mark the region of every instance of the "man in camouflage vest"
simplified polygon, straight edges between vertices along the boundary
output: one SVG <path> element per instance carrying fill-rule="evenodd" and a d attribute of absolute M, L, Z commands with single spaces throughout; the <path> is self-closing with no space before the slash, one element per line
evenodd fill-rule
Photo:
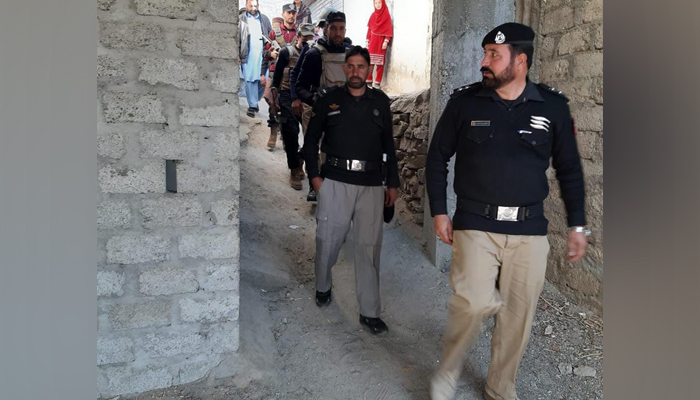
<path fill-rule="evenodd" d="M 313 38 L 313 24 L 301 24 L 298 29 L 297 37 L 293 45 L 287 45 L 280 50 L 277 60 L 271 88 L 273 101 L 277 102 L 281 111 L 280 121 L 282 138 L 287 158 L 287 163 L 290 170 L 290 186 L 296 190 L 301 190 L 304 174 L 301 160 L 299 156 L 299 121 L 292 111 L 292 102 L 290 82 L 290 72 L 296 63 L 305 42 Z"/>

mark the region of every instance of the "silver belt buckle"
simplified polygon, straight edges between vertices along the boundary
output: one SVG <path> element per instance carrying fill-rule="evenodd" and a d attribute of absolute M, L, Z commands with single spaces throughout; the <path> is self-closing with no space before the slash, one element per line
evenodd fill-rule
<path fill-rule="evenodd" d="M 350 170 L 355 171 L 362 171 L 364 170 L 362 161 L 360 160 L 350 160 L 351 162 Z"/>
<path fill-rule="evenodd" d="M 496 220 L 501 221 L 509 221 L 514 222 L 518 220 L 518 213 L 519 207 L 510 207 L 498 206 L 497 215 Z"/>

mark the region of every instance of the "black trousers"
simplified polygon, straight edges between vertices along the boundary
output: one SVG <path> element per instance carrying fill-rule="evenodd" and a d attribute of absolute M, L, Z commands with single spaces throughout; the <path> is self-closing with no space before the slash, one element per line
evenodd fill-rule
<path fill-rule="evenodd" d="M 299 144 L 300 120 L 292 111 L 292 106 L 291 91 L 279 91 L 281 112 L 280 125 L 282 139 L 285 152 L 287 156 L 288 169 L 297 169 L 300 165 Z"/>

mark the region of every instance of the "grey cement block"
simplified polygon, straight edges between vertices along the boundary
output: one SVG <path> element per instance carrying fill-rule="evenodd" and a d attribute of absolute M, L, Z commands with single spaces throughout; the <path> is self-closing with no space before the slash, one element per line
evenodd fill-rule
<path fill-rule="evenodd" d="M 229 23 L 237 23 L 238 19 L 238 3 L 227 0 L 210 0 L 206 9 L 206 13 L 215 21 Z"/>
<path fill-rule="evenodd" d="M 239 347 L 239 325 L 236 323 L 226 323 L 224 324 L 218 324 L 213 327 L 210 332 L 210 340 L 213 351 L 217 353 L 237 352 Z"/>
<path fill-rule="evenodd" d="M 216 160 L 231 161 L 238 160 L 240 148 L 240 140 L 237 132 L 227 132 L 215 135 L 214 140 L 214 156 Z"/>
<path fill-rule="evenodd" d="M 203 353 L 207 351 L 209 344 L 204 335 L 199 332 L 195 333 L 156 334 L 149 334 L 141 339 L 137 339 L 138 347 L 144 351 L 144 354 L 150 358 L 163 358 L 183 354 L 187 355 Z"/>
<path fill-rule="evenodd" d="M 213 89 L 228 93 L 238 93 L 239 78 L 238 65 L 231 63 L 231 65 L 224 66 L 213 73 L 210 80 Z"/>
<path fill-rule="evenodd" d="M 106 246 L 107 252 L 107 261 L 111 264 L 133 264 L 149 262 L 157 262 L 169 260 L 170 242 L 168 238 L 159 236 L 137 235 L 130 235 L 128 236 L 114 236 L 109 239 Z"/>
<path fill-rule="evenodd" d="M 570 7 L 564 7 L 557 10 L 548 12 L 544 14 L 542 26 L 540 34 L 547 35 L 556 32 L 572 28 L 574 25 L 574 10 Z"/>
<path fill-rule="evenodd" d="M 117 1 L 115 0 L 97 0 L 97 4 L 99 9 L 106 11 L 110 10 L 111 6 Z"/>
<path fill-rule="evenodd" d="M 126 229 L 130 227 L 131 214 L 129 204 L 122 201 L 104 201 L 97 206 L 97 225 L 98 229 Z"/>
<path fill-rule="evenodd" d="M 236 31 L 232 30 L 225 31 L 221 30 L 189 29 L 180 29 L 178 45 L 184 55 L 208 57 L 234 60 L 238 60 L 238 43 Z"/>
<path fill-rule="evenodd" d="M 228 103 L 223 105 L 200 108 L 183 107 L 179 120 L 181 125 L 186 126 L 199 126 L 210 127 L 214 126 L 225 127 L 237 127 L 239 120 L 239 109 Z"/>
<path fill-rule="evenodd" d="M 201 288 L 205 291 L 213 292 L 220 291 L 227 291 L 238 290 L 239 286 L 239 266 L 236 264 L 224 263 L 226 264 L 219 264 L 215 263 L 208 266 L 205 271 L 205 275 L 201 283 Z"/>
<path fill-rule="evenodd" d="M 197 157 L 199 150 L 199 135 L 195 132 L 168 132 L 160 130 L 154 130 L 152 131 L 145 131 L 140 134 L 140 140 L 142 148 L 141 157 L 146 158 L 174 159 L 179 160 Z"/>
<path fill-rule="evenodd" d="M 172 385 L 174 379 L 168 367 L 155 367 L 143 369 L 137 369 L 129 367 L 108 367 L 103 369 L 108 379 L 107 387 L 98 387 L 98 391 L 105 397 L 110 397 L 116 394 L 135 394 L 145 392 L 151 390 L 168 387 Z"/>
<path fill-rule="evenodd" d="M 239 166 L 237 163 L 224 167 L 211 168 L 204 170 L 191 165 L 185 165 L 181 164 L 177 166 L 178 182 L 178 191 L 181 193 L 195 193 L 216 192 L 231 188 L 236 191 L 240 189 L 240 173 Z"/>
<path fill-rule="evenodd" d="M 564 59 L 554 60 L 543 61 L 541 65 L 541 70 L 540 74 L 542 82 L 551 82 L 562 81 L 567 79 L 569 75 L 569 64 L 568 60 Z"/>
<path fill-rule="evenodd" d="M 120 296 L 124 294 L 123 288 L 125 280 L 124 274 L 112 271 L 101 271 L 97 273 L 97 296 L 100 297 L 117 295 L 115 296 Z"/>
<path fill-rule="evenodd" d="M 159 300 L 133 304 L 118 304 L 111 307 L 108 313 L 108 317 L 113 329 L 117 330 L 164 326 L 170 325 L 171 304 L 168 301 Z"/>
<path fill-rule="evenodd" d="M 179 379 L 178 384 L 183 384 L 195 381 L 203 377 L 220 363 L 223 359 L 221 355 L 209 355 L 206 360 L 197 362 L 184 364 L 179 367 L 178 378 Z"/>
<path fill-rule="evenodd" d="M 98 78 L 103 77 L 123 77 L 125 74 L 125 60 L 122 58 L 109 55 L 97 55 L 97 74 Z"/>
<path fill-rule="evenodd" d="M 167 122 L 166 118 L 163 114 L 163 106 L 161 100 L 153 95 L 144 95 L 132 93 L 118 92 L 108 92 L 103 95 L 104 113 L 105 119 L 107 123 L 122 122 L 164 123 Z"/>
<path fill-rule="evenodd" d="M 582 107 L 577 107 L 572 109 L 572 114 L 576 122 L 577 129 L 581 131 L 594 131 L 598 132 L 603 130 L 603 106 L 584 106 Z"/>
<path fill-rule="evenodd" d="M 162 58 L 146 58 L 139 60 L 140 74 L 138 80 L 147 82 L 153 86 L 160 83 L 171 85 L 178 88 L 186 90 L 195 90 L 199 88 L 199 69 L 195 63 L 183 60 L 168 59 Z"/>
<path fill-rule="evenodd" d="M 143 201 L 143 205 L 141 209 L 141 213 L 143 217 L 143 226 L 148 229 L 152 229 L 162 227 L 178 227 L 197 226 L 201 225 L 203 212 L 201 204 L 197 200 L 193 200 L 177 198 L 163 198 L 155 200 L 148 199 Z"/>
<path fill-rule="evenodd" d="M 140 293 L 147 296 L 151 296 L 168 295 L 182 293 L 195 293 L 199 288 L 194 271 L 174 268 L 159 268 L 147 271 L 141 274 L 139 278 Z"/>
<path fill-rule="evenodd" d="M 131 339 L 127 337 L 122 337 L 118 338 L 97 338 L 97 365 L 134 362 L 134 358 L 133 343 Z"/>
<path fill-rule="evenodd" d="M 230 233 L 224 234 L 205 234 L 185 235 L 181 237 L 178 248 L 181 258 L 204 258 L 207 260 L 233 258 L 237 258 L 239 253 L 239 240 L 237 231 L 231 231 Z"/>
<path fill-rule="evenodd" d="M 182 321 L 187 322 L 204 323 L 227 322 L 236 321 L 238 318 L 239 299 L 238 294 L 231 294 L 230 296 L 204 300 L 187 298 L 179 300 Z"/>
<path fill-rule="evenodd" d="M 124 134 L 119 133 L 100 134 L 97 138 L 97 147 L 98 155 L 105 157 L 116 159 L 119 159 L 124 156 L 126 152 L 126 148 L 124 140 Z"/>
<path fill-rule="evenodd" d="M 565 55 L 588 50 L 590 47 L 590 34 L 588 30 L 583 28 L 578 28 L 568 32 L 560 39 L 558 49 L 557 51 L 559 55 Z"/>
<path fill-rule="evenodd" d="M 175 19 L 183 19 L 192 20 L 196 19 L 197 14 L 195 8 L 196 0 L 133 0 L 136 7 L 136 12 L 141 15 L 147 15 L 160 16 Z"/>
<path fill-rule="evenodd" d="M 588 77 L 598 77 L 603 76 L 603 52 L 598 53 L 588 53 L 578 54 L 574 56 L 573 78 Z"/>
<path fill-rule="evenodd" d="M 216 225 L 227 226 L 231 226 L 238 225 L 239 205 L 237 195 L 235 200 L 228 199 L 219 200 L 211 204 L 211 216 L 212 220 Z"/>
<path fill-rule="evenodd" d="M 98 175 L 98 183 L 103 193 L 129 193 L 133 194 L 144 193 L 165 193 L 165 167 L 164 163 L 152 163 L 136 169 L 130 167 L 122 166 L 108 165 L 100 169 Z"/>
<path fill-rule="evenodd" d="M 152 50 L 165 50 L 165 41 L 163 28 L 153 23 L 131 22 L 100 21 L 100 41 L 105 47 L 117 49 Z"/>
<path fill-rule="evenodd" d="M 586 2 L 582 10 L 582 19 L 584 23 L 603 21 L 603 0 L 592 0 L 587 2 Z"/>

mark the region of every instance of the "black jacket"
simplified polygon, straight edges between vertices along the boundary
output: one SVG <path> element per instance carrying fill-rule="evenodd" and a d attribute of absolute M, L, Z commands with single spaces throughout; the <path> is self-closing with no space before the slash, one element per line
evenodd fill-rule
<path fill-rule="evenodd" d="M 399 188 L 398 168 L 392 133 L 392 116 L 388 97 L 382 91 L 367 88 L 364 95 L 358 99 L 348 92 L 346 85 L 322 90 L 314 106 L 313 111 L 304 140 L 303 153 L 310 181 L 315 177 L 320 176 L 349 184 L 367 186 L 381 186 L 383 177 L 381 171 L 364 172 L 350 171 L 324 164 L 319 175 L 318 160 L 319 142 L 323 134 L 321 149 L 328 156 L 381 163 L 383 154 L 387 154 L 387 188 Z"/>
<path fill-rule="evenodd" d="M 436 126 L 427 157 L 426 180 L 430 203 L 431 216 L 446 214 L 447 162 L 456 153 L 454 188 L 458 198 L 499 206 L 528 206 L 542 203 L 548 195 L 549 187 L 546 172 L 552 160 L 568 216 L 568 226 L 585 225 L 583 173 L 567 98 L 543 85 L 537 85 L 529 81 L 520 97 L 512 102 L 502 101 L 494 90 L 483 87 L 480 82 L 457 90 L 450 98 Z M 498 233 L 528 235 L 547 235 L 548 220 L 543 216 L 519 222 L 497 221 L 458 208 L 453 219 L 455 230 L 471 229 Z"/>

